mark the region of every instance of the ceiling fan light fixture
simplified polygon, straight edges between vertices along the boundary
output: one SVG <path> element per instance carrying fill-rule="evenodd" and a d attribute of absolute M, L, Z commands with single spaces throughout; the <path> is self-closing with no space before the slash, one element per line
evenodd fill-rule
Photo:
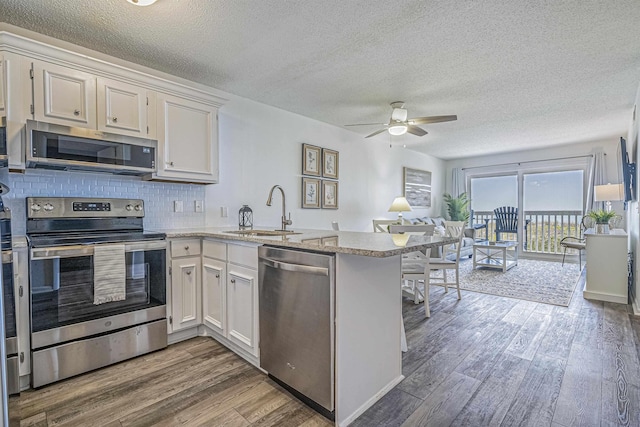
<path fill-rule="evenodd" d="M 147 6 L 151 5 L 157 1 L 158 0 L 126 0 L 130 3 L 139 6 Z"/>
<path fill-rule="evenodd" d="M 388 131 L 391 135 L 398 136 L 407 133 L 407 125 L 403 123 L 399 123 L 397 124 L 393 124 L 388 127 Z"/>

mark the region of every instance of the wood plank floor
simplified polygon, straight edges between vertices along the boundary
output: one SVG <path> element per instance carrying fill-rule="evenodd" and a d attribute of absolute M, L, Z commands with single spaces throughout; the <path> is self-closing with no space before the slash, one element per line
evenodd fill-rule
<path fill-rule="evenodd" d="M 423 306 L 404 300 L 403 307 L 409 350 L 403 356 L 403 372 L 406 379 L 359 418 L 353 426 L 477 426 L 494 425 L 517 426 L 640 426 L 640 318 L 632 316 L 627 306 L 582 299 L 583 276 L 569 307 L 559 307 L 464 291 L 461 301 L 456 300 L 455 291 L 445 295 L 441 287 L 431 289 L 431 318 L 425 319 Z M 255 368 L 210 338 L 201 337 L 173 345 L 167 349 L 22 394 L 11 402 L 12 408 L 19 409 L 21 426 L 287 426 L 330 426 L 328 421 L 305 406 Z"/>

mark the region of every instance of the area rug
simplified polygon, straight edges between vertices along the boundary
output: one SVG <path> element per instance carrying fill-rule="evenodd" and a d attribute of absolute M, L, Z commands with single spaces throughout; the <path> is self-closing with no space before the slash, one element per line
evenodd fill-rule
<path fill-rule="evenodd" d="M 500 270 L 480 269 L 473 269 L 472 259 L 460 261 L 460 287 L 466 290 L 561 306 L 568 306 L 581 273 L 575 264 L 566 264 L 562 267 L 562 263 L 523 259 L 518 260 L 518 265 L 504 273 Z"/>

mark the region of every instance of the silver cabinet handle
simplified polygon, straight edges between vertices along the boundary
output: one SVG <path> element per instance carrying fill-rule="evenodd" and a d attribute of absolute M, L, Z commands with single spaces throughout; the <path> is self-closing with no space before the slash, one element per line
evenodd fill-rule
<path fill-rule="evenodd" d="M 186 273 L 187 275 L 191 275 L 191 270 L 187 270 Z"/>
<path fill-rule="evenodd" d="M 235 285 L 236 281 L 235 279 L 231 279 L 231 283 L 234 283 Z"/>
<path fill-rule="evenodd" d="M 189 246 L 188 245 L 184 247 L 185 251 L 188 251 L 189 250 Z"/>
<path fill-rule="evenodd" d="M 75 116 L 79 116 L 80 115 L 80 111 L 76 109 L 76 111 L 75 109 L 73 113 Z"/>
<path fill-rule="evenodd" d="M 174 166 L 174 162 L 170 161 L 172 162 L 166 162 L 167 165 Z"/>
<path fill-rule="evenodd" d="M 113 117 L 112 120 L 114 123 L 117 123 L 118 120 L 117 117 Z"/>
<path fill-rule="evenodd" d="M 215 276 L 216 278 L 220 278 L 220 274 L 216 274 Z"/>

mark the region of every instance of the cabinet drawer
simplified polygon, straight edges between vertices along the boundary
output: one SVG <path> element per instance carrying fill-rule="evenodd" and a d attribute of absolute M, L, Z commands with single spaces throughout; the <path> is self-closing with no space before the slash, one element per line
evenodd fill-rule
<path fill-rule="evenodd" d="M 206 257 L 217 259 L 225 261 L 227 260 L 227 245 L 224 243 L 216 241 L 208 240 L 204 239 L 203 242 L 203 255 Z"/>
<path fill-rule="evenodd" d="M 242 265 L 255 269 L 259 268 L 258 267 L 258 259 L 257 246 L 249 246 L 234 244 L 228 244 L 228 261 L 235 264 Z"/>
<path fill-rule="evenodd" d="M 190 239 L 172 240 L 170 244 L 171 250 L 171 255 L 173 258 L 177 257 L 197 255 L 201 255 L 201 240 L 196 238 L 197 239 Z"/>

